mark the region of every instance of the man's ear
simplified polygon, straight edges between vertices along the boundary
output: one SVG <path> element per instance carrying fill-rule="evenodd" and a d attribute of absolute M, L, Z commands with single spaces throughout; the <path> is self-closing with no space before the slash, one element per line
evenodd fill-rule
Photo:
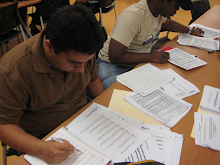
<path fill-rule="evenodd" d="M 46 52 L 47 52 L 49 56 L 51 56 L 53 49 L 52 45 L 51 44 L 49 39 L 45 39 L 44 41 L 45 45 Z"/>

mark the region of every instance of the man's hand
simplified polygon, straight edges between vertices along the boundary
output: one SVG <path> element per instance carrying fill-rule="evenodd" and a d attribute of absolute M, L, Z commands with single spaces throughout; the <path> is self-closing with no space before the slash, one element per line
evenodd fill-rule
<path fill-rule="evenodd" d="M 190 34 L 197 36 L 203 36 L 204 33 L 201 29 L 193 27 Z"/>
<path fill-rule="evenodd" d="M 52 141 L 46 141 L 42 143 L 42 150 L 39 155 L 36 155 L 45 161 L 52 164 L 57 164 L 62 162 L 67 159 L 69 155 L 73 153 L 75 149 L 73 145 L 72 145 L 67 141 L 62 139 L 63 143 Z"/>
<path fill-rule="evenodd" d="M 151 61 L 157 63 L 162 63 L 162 64 L 167 62 L 169 58 L 169 53 L 168 52 L 160 51 L 156 51 L 152 53 L 152 56 Z"/>

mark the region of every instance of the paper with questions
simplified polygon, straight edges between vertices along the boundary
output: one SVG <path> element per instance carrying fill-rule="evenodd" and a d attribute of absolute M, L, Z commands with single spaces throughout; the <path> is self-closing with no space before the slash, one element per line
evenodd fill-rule
<path fill-rule="evenodd" d="M 214 51 L 219 50 L 219 46 L 220 42 L 218 40 L 214 40 L 209 38 L 194 36 L 189 34 L 181 33 L 183 34 L 178 34 L 178 39 L 177 41 L 180 45 L 191 46 L 206 50 L 210 51 Z"/>
<path fill-rule="evenodd" d="M 113 160 L 113 162 L 120 162 L 124 160 L 140 146 L 148 137 L 143 133 L 139 130 L 134 127 L 117 115 L 106 110 L 107 108 L 97 104 L 93 104 L 87 108 L 90 113 L 86 115 L 81 116 L 81 114 L 74 120 L 78 121 L 72 123 L 67 128 L 72 134 L 85 142 L 90 146 L 105 155 Z"/>
<path fill-rule="evenodd" d="M 149 63 L 142 66 L 127 72 L 117 76 L 116 78 L 118 82 L 126 86 L 132 90 L 144 96 L 153 91 L 170 82 L 175 78 L 171 76 L 163 72 L 163 71 Z"/>
<path fill-rule="evenodd" d="M 203 114 L 195 112 L 194 114 L 195 136 L 195 144 L 200 146 L 207 147 L 211 148 L 212 149 L 220 151 L 220 140 L 219 142 L 220 136 L 220 118 L 219 116 L 207 113 L 208 114 L 202 113 Z"/>
<path fill-rule="evenodd" d="M 173 127 L 180 119 L 188 113 L 192 106 L 191 104 L 184 101 L 180 99 L 176 98 L 171 95 L 168 94 L 161 89 L 159 89 L 151 93 L 146 96 L 142 96 L 134 92 L 131 93 L 126 95 L 125 100 L 137 108 L 155 119 L 161 123 L 169 127 Z"/>
<path fill-rule="evenodd" d="M 220 114 L 220 89 L 218 88 L 213 87 L 206 85 L 205 84 L 204 88 L 201 101 L 200 104 L 200 108 L 204 110 L 212 111 L 212 112 Z"/>
<path fill-rule="evenodd" d="M 61 163 L 58 165 L 93 165 L 95 164 L 100 165 L 104 165 L 108 164 L 111 160 L 111 159 L 94 150 L 76 138 L 71 135 L 64 127 L 61 127 L 61 128 L 47 139 L 45 140 L 51 140 L 51 136 L 52 138 L 53 136 L 58 138 L 67 140 L 71 144 L 76 148 L 83 152 L 83 153 L 74 152 L 65 160 Z M 27 154 L 24 157 L 30 164 L 35 165 L 49 165 L 48 163 L 39 158 L 38 157 Z"/>
<path fill-rule="evenodd" d="M 188 70 L 202 66 L 208 63 L 200 59 L 195 57 L 195 56 L 188 53 L 182 50 L 177 48 L 172 48 L 174 49 L 171 49 L 165 52 L 169 52 L 170 56 L 170 58 L 168 60 L 169 62 L 182 68 L 186 70 Z"/>
<path fill-rule="evenodd" d="M 169 83 L 165 85 L 162 87 L 160 88 L 162 89 L 166 92 L 181 99 L 194 95 L 200 92 L 200 90 L 193 84 L 182 77 L 174 71 L 171 69 L 162 70 L 170 75 L 175 77 L 175 79 Z"/>
<path fill-rule="evenodd" d="M 202 30 L 204 32 L 203 37 L 214 39 L 219 38 L 220 36 L 220 30 L 208 27 L 198 24 L 192 23 L 194 24 L 189 25 L 189 27 L 193 27 L 198 28 Z"/>

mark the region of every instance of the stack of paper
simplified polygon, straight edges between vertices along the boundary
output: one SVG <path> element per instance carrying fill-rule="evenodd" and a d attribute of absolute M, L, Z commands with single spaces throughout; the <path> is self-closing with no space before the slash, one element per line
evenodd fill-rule
<path fill-rule="evenodd" d="M 195 130 L 195 144 L 201 146 L 208 147 L 212 149 L 220 151 L 220 140 L 219 142 L 220 136 L 220 117 L 216 115 L 210 114 L 209 113 L 207 114 L 203 113 L 203 114 L 195 112 L 194 114 Z"/>
<path fill-rule="evenodd" d="M 163 124 L 169 127 L 173 127 L 182 117 L 186 115 L 191 108 L 192 106 L 191 104 L 186 102 L 183 100 L 176 98 L 171 95 L 168 94 L 161 89 L 159 89 L 145 96 L 142 96 L 134 92 L 131 93 L 126 95 L 125 100 L 140 110 L 158 121 Z"/>
<path fill-rule="evenodd" d="M 215 40 L 203 37 L 199 37 L 188 34 L 182 33 L 184 34 L 178 34 L 178 38 L 177 42 L 181 45 L 191 46 L 206 50 L 211 51 L 215 51 L 219 50 L 219 46 L 220 42 L 217 40 Z"/>
<path fill-rule="evenodd" d="M 193 27 L 201 29 L 204 33 L 203 36 L 207 38 L 214 39 L 219 38 L 220 36 L 220 30 L 204 26 L 199 24 L 194 24 L 194 23 L 190 25 L 189 26 L 189 27 Z"/>
<path fill-rule="evenodd" d="M 183 141 L 183 135 L 175 133 L 176 132 L 171 132 L 169 128 L 163 126 L 157 125 L 144 124 L 141 129 L 142 132 L 146 133 L 149 137 L 134 153 L 125 160 L 125 162 L 135 162 L 147 160 L 156 160 L 167 165 L 175 165 L 179 164 L 181 153 Z"/>
<path fill-rule="evenodd" d="M 200 103 L 200 107 L 201 109 L 210 111 L 216 113 L 220 114 L 220 89 L 216 88 L 206 85 L 204 87 L 202 98 Z"/>
<path fill-rule="evenodd" d="M 170 56 L 169 60 L 168 61 L 173 64 L 178 66 L 186 70 L 189 70 L 206 64 L 208 63 L 200 59 L 195 57 L 195 56 L 188 53 L 180 49 L 176 48 L 172 49 L 171 49 L 165 52 L 169 52 Z"/>
<path fill-rule="evenodd" d="M 122 74 L 116 77 L 117 79 L 117 81 L 143 96 L 153 91 L 174 80 L 174 77 L 169 75 L 165 73 L 161 70 L 154 66 L 148 63 L 138 68 Z"/>

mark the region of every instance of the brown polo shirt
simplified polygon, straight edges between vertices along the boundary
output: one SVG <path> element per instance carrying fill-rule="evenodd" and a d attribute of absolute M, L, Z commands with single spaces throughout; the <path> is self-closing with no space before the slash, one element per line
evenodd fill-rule
<path fill-rule="evenodd" d="M 86 88 L 89 83 L 96 80 L 98 77 L 95 57 L 86 63 L 85 64 L 84 73 L 68 73 L 65 75 L 58 71 L 51 68 L 45 56 L 42 43 L 43 39 L 43 32 L 23 42 L 4 55 L 0 60 L 0 124 L 19 124 L 26 132 L 33 134 L 37 133 L 46 134 L 48 133 L 76 112 L 80 109 L 87 103 L 86 94 Z"/>

